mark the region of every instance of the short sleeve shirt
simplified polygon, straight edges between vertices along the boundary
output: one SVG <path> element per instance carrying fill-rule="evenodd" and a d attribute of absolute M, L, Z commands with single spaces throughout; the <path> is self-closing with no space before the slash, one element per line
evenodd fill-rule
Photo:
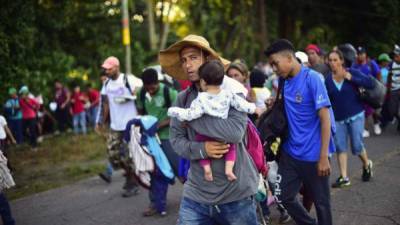
<path fill-rule="evenodd" d="M 151 96 L 147 93 L 146 92 L 145 99 L 145 107 L 148 114 L 157 117 L 158 121 L 160 122 L 168 118 L 167 111 L 168 110 L 165 106 L 164 88 L 164 84 L 160 84 L 159 89 L 155 95 Z M 158 134 L 160 138 L 161 139 L 169 139 L 169 127 L 165 127 L 158 131 Z M 170 87 L 169 92 L 171 103 L 171 104 L 176 101 L 177 95 L 177 91 L 171 88 Z M 142 101 L 141 101 L 140 97 L 141 87 L 137 92 L 136 94 L 137 98 L 136 103 L 137 101 L 137 108 L 142 109 L 143 105 Z"/>
<path fill-rule="evenodd" d="M 5 127 L 7 124 L 6 119 L 2 116 L 0 114 L 0 140 L 2 140 L 6 139 L 6 136 Z"/>
<path fill-rule="evenodd" d="M 319 109 L 325 107 L 329 108 L 329 112 L 331 120 L 331 136 L 329 146 L 329 153 L 333 153 L 335 149 L 332 136 L 335 131 L 335 126 L 333 113 L 325 85 L 320 78 L 320 75 L 314 70 L 302 67 L 299 73 L 294 77 L 285 81 L 284 90 L 284 96 L 285 108 L 289 126 L 289 136 L 283 146 L 285 151 L 294 158 L 303 161 L 308 161 L 315 162 L 319 160 L 321 143 L 321 125 L 318 113 Z"/>
<path fill-rule="evenodd" d="M 363 64 L 358 64 L 356 63 L 352 65 L 352 68 L 357 69 L 364 73 L 364 74 L 373 76 L 373 77 L 377 78 L 377 76 L 380 71 L 379 67 L 375 61 L 373 60 L 369 60 L 367 63 Z"/>
<path fill-rule="evenodd" d="M 116 131 L 121 131 L 125 130 L 126 126 L 129 121 L 137 116 L 137 112 L 135 102 L 131 101 L 120 102 L 117 100 L 126 96 L 131 96 L 131 90 L 128 89 L 124 80 L 124 74 L 120 74 L 116 80 L 111 79 L 106 81 L 103 86 L 101 92 L 102 95 L 106 95 L 108 99 L 110 111 L 110 121 L 111 119 L 110 128 Z M 131 75 L 127 75 L 127 82 L 129 82 L 130 87 L 133 91 L 140 85 Z"/>

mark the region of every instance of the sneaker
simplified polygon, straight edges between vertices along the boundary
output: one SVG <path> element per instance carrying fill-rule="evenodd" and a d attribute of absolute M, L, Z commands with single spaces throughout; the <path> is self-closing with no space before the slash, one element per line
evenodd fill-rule
<path fill-rule="evenodd" d="M 160 216 L 163 217 L 167 216 L 167 212 L 166 211 L 162 211 L 161 213 L 160 211 Z"/>
<path fill-rule="evenodd" d="M 370 134 L 368 130 L 364 130 L 362 136 L 363 134 L 363 138 L 367 138 L 371 135 Z"/>
<path fill-rule="evenodd" d="M 382 132 L 381 128 L 379 124 L 374 124 L 374 131 L 375 135 L 380 135 Z"/>
<path fill-rule="evenodd" d="M 146 209 L 142 214 L 143 217 L 148 217 L 156 215 L 158 213 L 156 209 L 152 207 L 150 207 Z"/>
<path fill-rule="evenodd" d="M 42 143 L 43 141 L 43 136 L 39 136 L 37 139 L 38 144 L 39 143 Z"/>
<path fill-rule="evenodd" d="M 285 211 L 286 212 L 281 213 L 279 220 L 280 225 L 281 224 L 284 224 L 290 221 L 291 219 L 290 215 Z"/>
<path fill-rule="evenodd" d="M 368 166 L 367 168 L 363 168 L 362 179 L 365 182 L 369 181 L 373 175 L 373 170 L 372 172 L 373 164 L 371 160 L 368 160 Z"/>
<path fill-rule="evenodd" d="M 139 190 L 138 186 L 134 186 L 134 187 L 128 189 L 124 191 L 124 194 L 123 192 L 122 197 L 126 198 L 137 195 L 139 191 Z"/>
<path fill-rule="evenodd" d="M 111 176 L 104 173 L 99 173 L 99 175 L 98 173 L 99 177 L 107 183 L 111 183 L 112 179 Z"/>
<path fill-rule="evenodd" d="M 347 187 L 351 185 L 351 183 L 349 179 L 350 178 L 343 178 L 341 175 L 336 181 L 336 182 L 332 184 L 332 188 L 340 188 Z"/>

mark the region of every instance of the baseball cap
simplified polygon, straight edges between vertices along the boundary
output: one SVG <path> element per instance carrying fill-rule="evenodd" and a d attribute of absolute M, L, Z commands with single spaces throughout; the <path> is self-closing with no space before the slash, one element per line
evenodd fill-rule
<path fill-rule="evenodd" d="M 309 44 L 305 49 L 305 51 L 312 50 L 314 50 L 319 56 L 321 53 L 321 49 L 315 44 Z"/>
<path fill-rule="evenodd" d="M 289 50 L 294 52 L 295 50 L 293 44 L 289 41 L 285 39 L 279 39 L 270 45 L 264 52 L 264 54 L 268 57 L 271 55 L 282 51 Z"/>
<path fill-rule="evenodd" d="M 111 56 L 107 58 L 104 62 L 101 67 L 105 69 L 109 69 L 115 67 L 119 67 L 120 64 L 118 59 L 115 57 L 113 56 Z"/>
<path fill-rule="evenodd" d="M 21 87 L 19 91 L 19 94 L 28 94 L 29 92 L 29 90 L 27 86 L 25 85 Z"/>
<path fill-rule="evenodd" d="M 357 54 L 367 53 L 365 52 L 367 52 L 365 47 L 359 46 L 357 48 Z"/>
<path fill-rule="evenodd" d="M 400 46 L 399 46 L 396 44 L 395 44 L 393 52 L 395 55 L 400 55 Z"/>
<path fill-rule="evenodd" d="M 12 87 L 11 88 L 10 87 L 8 91 L 9 95 L 11 95 L 18 93 L 17 92 L 16 88 Z"/>
<path fill-rule="evenodd" d="M 391 60 L 388 54 L 387 53 L 383 53 L 379 55 L 378 60 L 380 62 L 390 62 Z"/>
<path fill-rule="evenodd" d="M 295 54 L 296 58 L 299 59 L 301 64 L 305 64 L 309 62 L 308 59 L 308 55 L 305 53 L 301 51 L 297 51 Z"/>

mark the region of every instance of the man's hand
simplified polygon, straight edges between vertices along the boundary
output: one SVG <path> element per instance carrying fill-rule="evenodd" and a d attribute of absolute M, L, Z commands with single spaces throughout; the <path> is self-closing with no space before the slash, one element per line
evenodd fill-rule
<path fill-rule="evenodd" d="M 220 158 L 226 153 L 227 153 L 230 146 L 229 144 L 213 141 L 208 141 L 206 142 L 205 143 L 205 149 L 208 156 L 212 158 Z"/>
<path fill-rule="evenodd" d="M 318 162 L 317 166 L 318 176 L 329 176 L 331 172 L 330 163 L 327 157 L 322 157 L 324 158 L 321 158 Z"/>

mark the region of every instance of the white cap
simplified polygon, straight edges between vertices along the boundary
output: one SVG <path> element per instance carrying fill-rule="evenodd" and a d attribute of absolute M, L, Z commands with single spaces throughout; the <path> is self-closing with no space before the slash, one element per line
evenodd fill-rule
<path fill-rule="evenodd" d="M 297 51 L 295 54 L 296 58 L 298 58 L 300 60 L 301 64 L 308 64 L 309 60 L 308 62 L 308 55 L 305 53 L 301 51 Z"/>

